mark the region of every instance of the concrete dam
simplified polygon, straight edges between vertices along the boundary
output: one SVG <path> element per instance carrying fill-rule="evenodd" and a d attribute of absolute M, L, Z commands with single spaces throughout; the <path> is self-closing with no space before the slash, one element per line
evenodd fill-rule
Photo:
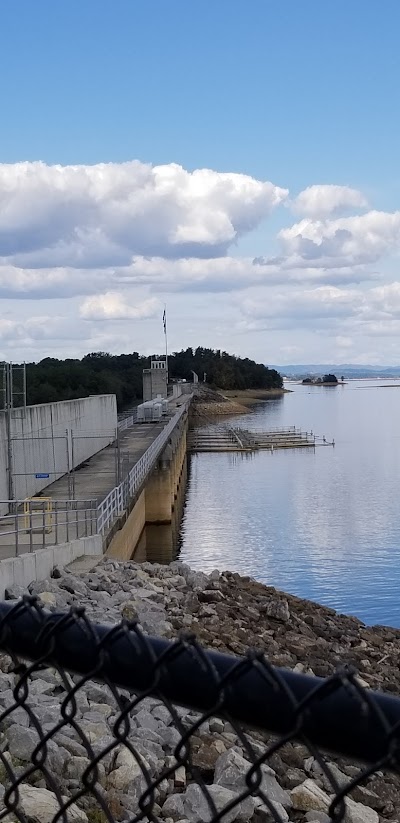
<path fill-rule="evenodd" d="M 138 424 L 136 414 L 118 420 L 114 394 L 79 400 L 14 409 L 6 421 L 5 412 L 0 412 L 0 431 L 3 435 L 0 450 L 0 486 L 4 489 L 0 505 L 0 598 L 12 585 L 25 588 L 35 580 L 49 578 L 55 566 L 63 567 L 84 557 L 94 562 L 105 553 L 119 559 L 131 558 L 137 549 L 143 555 L 146 543 L 144 529 L 161 528 L 176 531 L 186 460 L 186 442 L 191 395 L 175 393 L 164 404 L 162 418 Z M 11 487 L 18 493 L 12 498 L 5 492 Z"/>

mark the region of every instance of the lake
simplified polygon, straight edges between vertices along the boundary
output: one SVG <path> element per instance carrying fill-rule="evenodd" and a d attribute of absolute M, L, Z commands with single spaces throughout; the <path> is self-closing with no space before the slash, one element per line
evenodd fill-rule
<path fill-rule="evenodd" d="M 335 446 L 312 449 L 260 451 L 253 454 L 203 453 L 188 458 L 188 481 L 179 541 L 180 558 L 195 568 L 206 571 L 230 569 L 291 593 L 357 616 L 368 624 L 378 623 L 400 627 L 400 516 L 399 493 L 400 456 L 400 381 L 360 380 L 333 387 L 312 387 L 287 383 L 291 391 L 281 397 L 257 404 L 248 415 L 229 418 L 229 423 L 256 430 L 293 425 L 335 441 Z"/>

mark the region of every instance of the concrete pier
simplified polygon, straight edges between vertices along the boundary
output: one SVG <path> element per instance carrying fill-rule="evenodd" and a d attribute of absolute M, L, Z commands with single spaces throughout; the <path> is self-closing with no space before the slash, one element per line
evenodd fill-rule
<path fill-rule="evenodd" d="M 157 524 L 166 524 L 171 522 L 171 517 L 173 506 L 173 463 L 171 454 L 168 446 L 155 468 L 146 485 L 145 495 L 146 503 L 146 522 Z"/>

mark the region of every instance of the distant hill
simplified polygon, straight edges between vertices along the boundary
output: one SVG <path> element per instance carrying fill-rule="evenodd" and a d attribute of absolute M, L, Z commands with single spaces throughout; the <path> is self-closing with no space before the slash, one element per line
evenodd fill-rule
<path fill-rule="evenodd" d="M 400 377 L 400 366 L 382 366 L 343 364 L 328 364 L 295 364 L 270 366 L 279 372 L 283 377 L 301 379 L 307 376 L 316 375 L 322 375 L 328 372 L 336 374 L 338 378 L 342 376 L 346 378 L 391 378 Z"/>

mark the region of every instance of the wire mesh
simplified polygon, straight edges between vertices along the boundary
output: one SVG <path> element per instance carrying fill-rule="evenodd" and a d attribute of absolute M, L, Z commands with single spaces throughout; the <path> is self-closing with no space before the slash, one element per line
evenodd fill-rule
<path fill-rule="evenodd" d="M 54 615 L 45 612 L 36 597 L 27 595 L 16 603 L 0 603 L 0 820 L 27 822 L 100 823 L 119 821 L 253 821 L 257 823 L 316 820 L 376 823 L 385 819 L 399 820 L 394 803 L 399 768 L 400 700 L 361 688 L 355 671 L 346 668 L 325 679 L 294 675 L 271 666 L 262 654 L 252 651 L 240 659 L 205 651 L 192 634 L 171 642 L 148 638 L 134 620 L 107 627 L 92 623 L 81 606 Z M 393 773 L 393 784 L 386 781 L 384 793 L 378 789 L 385 768 Z M 337 757 L 338 753 L 353 756 L 356 751 L 367 765 Z M 335 754 L 323 753 L 328 746 Z"/>

